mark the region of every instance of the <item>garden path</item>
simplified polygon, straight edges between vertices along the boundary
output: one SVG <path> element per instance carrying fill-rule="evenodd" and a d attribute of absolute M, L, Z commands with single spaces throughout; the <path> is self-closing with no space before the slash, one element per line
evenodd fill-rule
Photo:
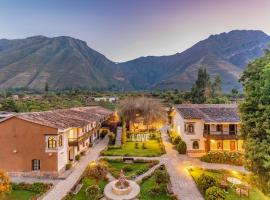
<path fill-rule="evenodd" d="M 161 162 L 160 163 L 156 165 L 151 168 L 146 172 L 143 174 L 142 174 L 135 178 L 135 180 L 136 182 L 140 181 L 145 177 L 146 177 L 150 175 L 158 168 L 163 164 L 165 163 Z"/>
<path fill-rule="evenodd" d="M 89 163 L 89 162 L 97 160 L 101 151 L 108 145 L 108 137 L 105 137 L 105 138 L 90 149 L 90 152 L 83 157 L 82 158 L 79 164 L 75 166 L 73 172 L 64 180 L 59 181 L 53 188 L 53 189 L 48 192 L 42 199 L 45 200 L 60 200 L 67 195 L 74 186 L 79 180 L 85 169 Z"/>

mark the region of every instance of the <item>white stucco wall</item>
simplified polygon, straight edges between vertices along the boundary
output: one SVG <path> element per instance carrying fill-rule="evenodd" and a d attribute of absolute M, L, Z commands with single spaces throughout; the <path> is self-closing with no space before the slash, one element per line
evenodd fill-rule
<path fill-rule="evenodd" d="M 199 151 L 199 150 L 204 151 L 205 151 L 205 140 L 203 136 L 204 124 L 202 120 L 194 119 L 190 120 L 184 119 L 177 111 L 173 119 L 173 127 L 177 134 L 181 136 L 182 140 L 183 140 L 186 142 L 188 151 L 194 150 Z M 194 132 L 193 134 L 187 133 L 185 131 L 185 126 L 184 124 L 188 122 L 190 122 L 194 123 Z M 192 147 L 194 141 L 198 141 L 199 143 L 199 149 L 193 149 L 193 145 Z"/>
<path fill-rule="evenodd" d="M 58 155 L 58 171 L 64 168 L 65 168 L 65 167 L 68 162 L 68 134 L 69 133 L 65 132 L 61 135 L 63 135 L 63 146 L 60 150 L 59 148 Z"/>

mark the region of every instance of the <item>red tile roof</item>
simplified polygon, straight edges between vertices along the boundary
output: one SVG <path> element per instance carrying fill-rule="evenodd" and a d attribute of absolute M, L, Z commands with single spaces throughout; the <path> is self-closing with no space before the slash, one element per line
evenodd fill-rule
<path fill-rule="evenodd" d="M 102 120 L 102 121 L 109 116 L 113 114 L 113 111 L 104 108 L 99 106 L 92 106 L 90 107 L 79 107 L 75 108 L 65 109 L 50 111 L 40 112 L 20 113 L 15 115 L 15 117 L 25 120 L 40 124 L 47 126 L 56 128 L 64 130 L 65 129 L 72 127 L 81 127 L 85 126 L 90 123 L 95 122 Z"/>

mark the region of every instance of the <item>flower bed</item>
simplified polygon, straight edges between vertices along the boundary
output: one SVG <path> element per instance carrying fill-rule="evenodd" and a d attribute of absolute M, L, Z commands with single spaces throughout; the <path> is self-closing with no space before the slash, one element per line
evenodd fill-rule
<path fill-rule="evenodd" d="M 265 196 L 262 192 L 257 189 L 256 187 L 252 186 L 249 193 L 249 197 L 240 197 L 236 194 L 235 189 L 235 185 L 233 189 L 231 184 L 229 184 L 228 192 L 224 193 L 223 189 L 219 191 L 220 187 L 220 183 L 224 180 L 224 177 L 234 177 L 241 180 L 242 182 L 251 184 L 248 176 L 242 173 L 234 171 L 221 170 L 205 169 L 194 167 L 190 169 L 189 168 L 189 172 L 193 178 L 203 196 L 204 196 L 206 200 L 210 199 L 214 199 L 211 197 L 219 195 L 219 199 L 234 200 L 267 200 L 270 198 Z M 225 198 L 222 198 L 222 195 L 225 195 Z"/>
<path fill-rule="evenodd" d="M 12 191 L 4 197 L 4 200 L 24 200 L 33 199 L 39 197 L 43 194 L 47 192 L 52 186 L 52 184 L 40 183 L 32 183 L 34 184 L 26 183 L 12 183 Z"/>
<path fill-rule="evenodd" d="M 166 170 L 164 165 L 162 165 L 159 169 L 155 170 L 152 174 L 148 176 L 143 178 L 140 184 L 141 190 L 139 198 L 141 200 L 147 200 L 151 199 L 160 200 L 174 200 L 178 199 L 173 194 L 169 194 L 167 187 L 167 184 L 170 184 L 169 176 Z M 164 181 L 163 183 L 161 182 L 160 181 L 160 180 Z"/>
<path fill-rule="evenodd" d="M 201 157 L 201 161 L 207 162 L 210 163 L 216 163 L 227 164 L 236 165 L 240 166 L 243 165 L 244 161 L 244 157 L 242 153 L 238 152 L 209 152 L 208 154 Z"/>

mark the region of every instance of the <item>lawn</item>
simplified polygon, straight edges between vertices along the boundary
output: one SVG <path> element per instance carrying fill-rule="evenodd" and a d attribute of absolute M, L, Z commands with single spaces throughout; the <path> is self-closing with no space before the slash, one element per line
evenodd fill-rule
<path fill-rule="evenodd" d="M 136 161 L 133 163 L 127 164 L 129 163 L 125 163 L 121 160 L 117 160 L 107 159 L 106 160 L 109 166 L 111 172 L 114 177 L 117 178 L 119 177 L 119 174 L 122 168 L 124 171 L 125 175 L 128 179 L 132 179 L 134 177 L 144 173 L 150 169 L 152 167 L 158 163 L 159 162 L 153 161 L 139 161 L 141 162 Z"/>
<path fill-rule="evenodd" d="M 161 189 L 159 194 L 154 196 L 151 195 L 149 191 L 152 187 L 156 185 L 155 179 L 155 175 L 153 173 L 152 176 L 151 176 L 145 180 L 140 184 L 140 188 L 141 188 L 139 199 L 142 200 L 148 200 L 152 199 L 157 200 L 170 200 L 172 199 L 167 193 L 165 189 Z"/>
<path fill-rule="evenodd" d="M 80 200 L 84 200 L 88 199 L 88 198 L 85 193 L 86 188 L 92 185 L 96 184 L 94 179 L 92 179 L 84 178 L 82 181 L 83 185 L 79 192 L 75 195 L 71 195 L 67 198 L 65 199 Z M 107 183 L 106 181 L 98 181 L 98 183 L 97 183 L 99 186 L 101 190 L 101 193 L 103 193 L 103 191 Z"/>
<path fill-rule="evenodd" d="M 160 140 L 155 139 L 144 142 L 134 142 L 128 141 L 120 147 L 118 148 L 112 148 L 108 147 L 108 149 L 102 152 L 102 155 L 107 156 L 125 156 L 144 157 L 154 157 L 159 156 L 165 153 L 165 151 L 163 147 L 161 142 L 158 141 Z M 145 143 L 145 148 L 143 148 L 143 143 Z M 135 147 L 136 143 L 138 144 L 138 147 Z"/>
<path fill-rule="evenodd" d="M 232 177 L 234 177 L 244 181 L 247 180 L 247 179 L 244 174 L 234 171 L 230 172 L 225 170 L 204 170 L 200 168 L 191 168 L 193 169 L 189 170 L 190 173 L 194 179 L 197 184 L 198 179 L 203 173 L 207 175 L 211 176 L 217 180 L 217 182 L 220 182 L 222 180 L 224 173 L 226 173 L 230 175 Z M 270 200 L 270 198 L 265 196 L 263 193 L 256 188 L 252 188 L 250 191 L 250 195 L 248 199 L 248 197 L 240 197 L 235 193 L 233 189 L 230 188 L 226 194 L 226 200 L 251 200 L 249 199 L 256 200 Z"/>
<path fill-rule="evenodd" d="M 12 192 L 2 199 L 5 200 L 28 200 L 33 198 L 34 197 L 39 196 L 39 194 L 34 192 L 23 190 L 13 190 Z"/>

